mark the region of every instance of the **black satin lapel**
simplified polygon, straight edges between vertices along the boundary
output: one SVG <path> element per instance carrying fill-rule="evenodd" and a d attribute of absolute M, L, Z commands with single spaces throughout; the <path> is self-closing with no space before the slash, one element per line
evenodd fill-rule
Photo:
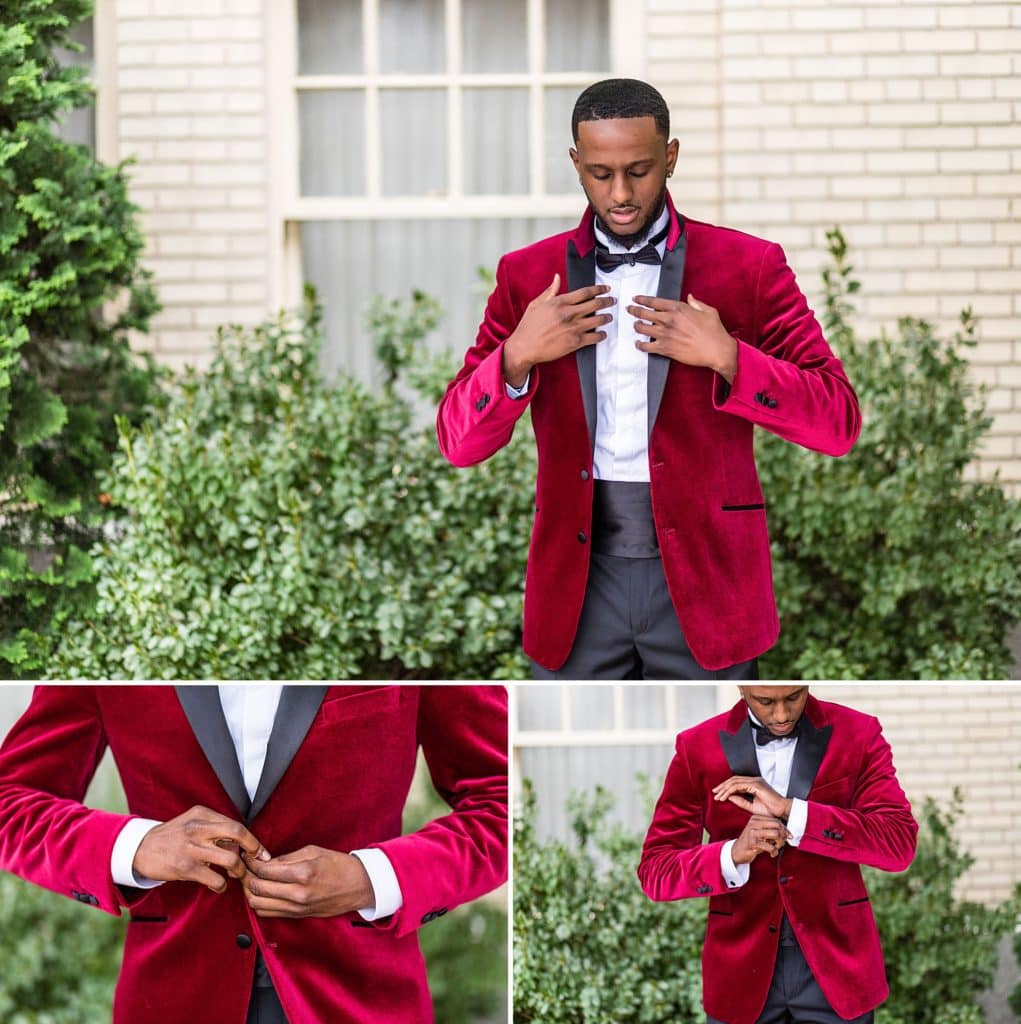
<path fill-rule="evenodd" d="M 687 236 L 682 223 L 682 232 L 674 248 L 665 251 L 660 273 L 656 297 L 674 299 L 681 297 L 681 290 L 685 261 Z M 650 354 L 647 379 L 648 423 L 648 432 L 650 437 L 652 432 L 661 402 L 671 361 L 665 356 Z"/>
<path fill-rule="evenodd" d="M 798 740 L 793 759 L 790 781 L 786 795 L 791 798 L 807 799 L 828 746 L 833 726 L 825 726 L 817 730 L 805 715 L 801 721 Z"/>
<path fill-rule="evenodd" d="M 280 701 L 268 743 L 266 757 L 261 777 L 248 816 L 249 821 L 255 818 L 262 809 L 289 766 L 307 733 L 327 691 L 327 686 L 290 685 L 282 688 Z"/>
<path fill-rule="evenodd" d="M 581 385 L 585 415 L 589 433 L 591 450 L 594 450 L 594 443 L 596 427 L 596 381 L 595 346 L 587 345 L 577 350 L 575 355 L 577 368 Z M 580 256 L 573 240 L 567 242 L 567 290 L 571 291 L 595 284 L 595 251 L 594 246 L 585 257 Z"/>
<path fill-rule="evenodd" d="M 175 686 L 177 697 L 201 748 L 228 796 L 242 817 L 247 816 L 250 803 L 234 744 L 227 725 L 220 700 L 217 686 L 213 685 Z"/>
<path fill-rule="evenodd" d="M 723 730 L 719 732 L 720 741 L 726 758 L 732 774 L 737 775 L 756 777 L 760 774 L 750 720 L 746 717 L 736 733 L 731 734 Z"/>

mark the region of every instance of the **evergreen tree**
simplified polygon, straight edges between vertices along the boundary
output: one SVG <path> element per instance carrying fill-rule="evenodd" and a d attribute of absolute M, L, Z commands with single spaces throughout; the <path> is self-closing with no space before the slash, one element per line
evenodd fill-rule
<path fill-rule="evenodd" d="M 146 329 L 157 305 L 149 274 L 139 266 L 143 242 L 128 195 L 124 168 L 100 165 L 88 148 L 61 140 L 57 126 L 68 111 L 94 102 L 84 70 L 60 65 L 57 49 L 75 49 L 69 31 L 91 13 L 91 0 L 24 0 L 0 6 L 0 674 L 31 675 L 44 665 L 50 639 L 71 610 L 92 600 L 90 561 L 85 553 L 113 512 L 97 481 L 116 445 L 115 412 L 137 423 L 157 393 L 154 366 L 130 353 L 128 332 Z"/>

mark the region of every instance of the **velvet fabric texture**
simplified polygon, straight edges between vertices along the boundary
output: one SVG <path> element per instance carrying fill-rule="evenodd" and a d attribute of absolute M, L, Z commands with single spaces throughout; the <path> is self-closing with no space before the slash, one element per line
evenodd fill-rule
<path fill-rule="evenodd" d="M 837 457 L 847 452 L 860 434 L 861 418 L 856 395 L 799 288 L 779 245 L 746 234 L 678 217 L 668 195 L 671 219 L 664 267 L 684 261 L 677 298 L 693 295 L 717 309 L 725 327 L 738 342 L 737 374 L 730 386 L 711 370 L 650 356 L 650 392 L 668 364 L 662 395 L 651 394 L 650 409 L 658 409 L 650 435 L 649 466 L 656 531 L 674 609 L 695 658 L 706 669 L 715 670 L 759 656 L 774 643 L 780 629 L 773 593 L 766 514 L 753 456 L 753 426 L 758 425 L 800 445 Z M 592 348 L 533 368 L 528 395 L 517 401 L 506 396 L 501 350 L 529 304 L 560 273 L 563 292 L 595 281 L 593 214 L 590 208 L 578 228 L 503 256 L 477 339 L 438 407 L 437 428 L 440 449 L 451 463 L 465 467 L 486 459 L 508 442 L 518 418 L 531 406 L 538 451 L 536 510 L 526 578 L 523 646 L 528 655 L 547 669 L 559 669 L 571 651 L 583 602 L 589 564 L 593 494 L 593 435 L 582 392 L 586 378 L 595 374 Z"/>
<path fill-rule="evenodd" d="M 370 1024 L 385 1020 L 432 1021 L 431 1002 L 416 933 L 418 926 L 502 883 L 507 873 L 507 723 L 505 690 L 488 686 L 389 686 L 330 686 L 294 758 L 248 827 L 274 855 L 312 844 L 341 851 L 377 846 L 390 857 L 405 901 L 392 917 L 370 924 L 354 912 L 331 918 L 259 919 L 249 910 L 239 883 L 229 879 L 227 891 L 219 896 L 194 883 L 168 883 L 153 890 L 119 889 L 110 878 L 110 857 L 116 836 L 131 815 L 168 820 L 198 803 L 238 821 L 243 820 L 204 754 L 173 687 L 41 686 L 0 749 L 0 868 L 115 915 L 126 905 L 131 916 L 114 1008 L 114 1024 L 195 1024 L 196 1020 L 243 1024 L 251 994 L 256 947 L 260 948 L 289 1021 L 296 1024 L 331 1021 Z M 420 744 L 437 789 L 454 810 L 414 833 L 401 836 L 401 819 Z M 80 802 L 107 746 L 112 749 L 127 796 L 129 816 L 86 808 Z"/>
<path fill-rule="evenodd" d="M 741 833 L 750 815 L 733 804 L 715 802 L 711 789 L 734 774 L 759 775 L 746 704 L 742 700 L 731 710 L 681 733 L 643 848 L 638 874 L 644 893 L 656 901 L 709 896 L 709 909 L 703 953 L 703 1001 L 707 1014 L 728 1024 L 754 1024 L 763 1008 L 773 974 L 783 914 L 789 919 L 807 962 L 831 1006 L 845 1019 L 855 1018 L 874 1008 L 889 995 L 879 937 L 859 865 L 891 871 L 905 870 L 914 856 L 918 826 L 895 774 L 891 751 L 876 718 L 809 696 L 787 793 L 808 800 L 807 826 L 799 847 L 787 846 L 775 860 L 761 854 L 752 862 L 749 881 L 739 889 L 729 890 L 720 866 L 721 846 Z"/>

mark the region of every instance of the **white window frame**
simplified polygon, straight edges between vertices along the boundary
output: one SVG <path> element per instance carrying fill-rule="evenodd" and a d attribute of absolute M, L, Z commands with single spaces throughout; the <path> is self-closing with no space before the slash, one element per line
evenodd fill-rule
<path fill-rule="evenodd" d="M 574 216 L 579 210 L 579 193 L 549 194 L 545 187 L 545 114 L 542 90 L 547 87 L 576 87 L 580 90 L 605 71 L 545 72 L 543 27 L 546 0 L 528 0 L 528 70 L 518 73 L 466 73 L 461 70 L 462 34 L 459 0 L 445 0 L 446 72 L 434 74 L 381 74 L 378 65 L 379 0 L 362 0 L 364 72 L 354 75 L 298 75 L 297 0 L 275 0 L 269 6 L 267 31 L 271 80 L 272 224 L 274 236 L 271 305 L 291 307 L 300 301 L 302 282 L 300 224 L 309 221 L 434 219 L 549 218 Z M 384 196 L 382 192 L 382 147 L 379 116 L 380 88 L 446 88 L 447 118 L 447 194 L 440 196 Z M 305 90 L 362 89 L 366 98 L 365 195 L 355 197 L 312 197 L 300 195 L 298 93 Z M 507 88 L 529 88 L 530 149 L 529 193 L 477 195 L 464 193 L 462 96 L 465 88 Z M 610 74 L 639 77 L 645 61 L 645 0 L 609 0 Z"/>
<path fill-rule="evenodd" d="M 634 684 L 610 684 L 588 683 L 584 686 L 607 686 L 612 690 L 613 718 L 611 727 L 599 729 L 579 729 L 572 727 L 571 694 L 576 687 L 560 683 L 560 726 L 556 729 L 520 729 L 519 705 L 521 697 L 519 690 L 542 684 L 528 684 L 524 687 L 510 687 L 509 711 L 514 774 L 517 786 L 522 776 L 520 757 L 524 749 L 626 746 L 673 746 L 679 732 L 693 724 L 688 717 L 681 715 L 680 692 L 684 684 L 662 682 L 663 694 L 663 724 L 660 728 L 628 727 L 625 723 L 625 705 L 628 691 Z M 715 684 L 715 701 L 717 713 L 728 710 L 738 698 L 734 684 Z M 689 684 L 701 688 L 714 685 L 710 683 Z"/>

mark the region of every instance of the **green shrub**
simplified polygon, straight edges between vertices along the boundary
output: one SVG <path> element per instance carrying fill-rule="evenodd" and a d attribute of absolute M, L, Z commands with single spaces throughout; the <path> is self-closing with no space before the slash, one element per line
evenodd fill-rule
<path fill-rule="evenodd" d="M 49 643 L 68 615 L 91 602 L 90 565 L 86 552 L 113 511 L 96 480 L 116 448 L 115 411 L 137 422 L 156 391 L 153 366 L 132 356 L 127 339 L 129 330 L 144 330 L 157 306 L 148 276 L 138 265 L 143 244 L 121 169 L 101 166 L 86 148 L 61 141 L 53 127 L 64 111 L 93 102 L 81 70 L 60 66 L 54 54 L 57 47 L 70 47 L 68 29 L 91 12 L 89 0 L 25 0 L 0 6 L 0 294 L 0 674 L 33 675 L 45 664 Z M 106 302 L 117 298 L 119 312 L 107 312 Z"/>
<path fill-rule="evenodd" d="M 635 874 L 643 838 L 606 822 L 612 799 L 600 789 L 591 797 L 573 797 L 570 807 L 575 844 L 538 840 L 535 833 L 535 796 L 526 782 L 523 809 L 515 824 L 514 976 L 516 1024 L 614 1024 L 623 1020 L 655 1024 L 702 1024 L 700 959 L 707 903 L 696 899 L 654 904 L 642 894 Z M 865 869 L 883 944 L 891 995 L 875 1016 L 878 1024 L 980 1024 L 984 1019 L 974 997 L 991 983 L 999 939 L 1010 931 L 1019 908 L 1015 900 L 993 909 L 955 898 L 951 889 L 972 862 L 953 835 L 959 803 L 942 812 L 929 800 L 922 809 L 918 853 L 911 868 L 898 876 Z"/>
<path fill-rule="evenodd" d="M 187 375 L 153 429 L 122 431 L 122 449 L 107 485 L 114 500 L 129 511 L 121 535 L 98 546 L 93 555 L 99 576 L 97 609 L 68 630 L 52 674 L 95 677 L 212 678 L 488 677 L 520 673 L 521 584 L 529 525 L 530 449 L 524 435 L 474 475 L 458 473 L 440 457 L 432 429 L 414 424 L 414 397 L 400 395 L 396 379 L 410 377 L 433 398 L 450 365 L 433 368 L 395 338 L 409 331 L 418 338 L 433 318 L 431 301 L 417 295 L 407 315 L 399 307 L 377 306 L 372 321 L 393 373 L 380 395 L 346 376 L 328 384 L 319 367 L 320 317 L 310 297 L 303 319 L 270 321 L 253 330 L 221 330 L 211 370 Z"/>
<path fill-rule="evenodd" d="M 1021 502 L 1008 498 L 999 485 L 966 479 L 991 421 L 970 382 L 964 350 L 972 346 L 975 323 L 968 309 L 962 314 L 960 331 L 951 339 L 940 339 L 927 321 L 902 317 L 896 334 L 861 342 L 853 331 L 851 297 L 858 289 L 839 230 L 828 234 L 833 266 L 825 271 L 824 327 L 861 399 L 864 421 L 861 439 L 848 457 L 837 460 L 811 453 L 760 431 L 756 455 L 768 505 L 777 598 L 782 622 L 781 638 L 759 666 L 764 678 L 991 678 L 1008 676 L 1012 658 L 1005 644 L 1005 631 L 1021 618 Z"/>
<path fill-rule="evenodd" d="M 7 1024 L 110 1024 L 113 990 L 119 968 L 125 923 L 113 917 L 88 909 L 73 901 L 38 888 L 4 873 L 0 873 L 0 961 L 4 965 L 0 975 L 0 1019 Z"/>

